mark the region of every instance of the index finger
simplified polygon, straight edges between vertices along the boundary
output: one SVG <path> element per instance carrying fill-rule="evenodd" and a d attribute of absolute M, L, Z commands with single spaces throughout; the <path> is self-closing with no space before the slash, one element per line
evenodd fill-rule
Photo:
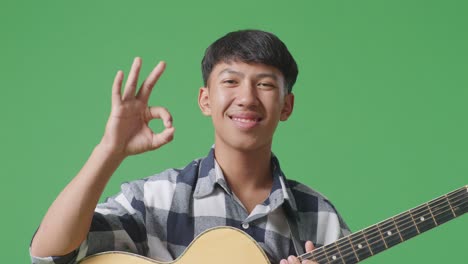
<path fill-rule="evenodd" d="M 136 57 L 133 62 L 130 72 L 128 76 L 123 95 L 123 99 L 128 99 L 133 97 L 135 92 L 139 74 L 142 62 L 140 57 Z"/>
<path fill-rule="evenodd" d="M 148 115 L 149 120 L 148 121 L 152 119 L 162 119 L 163 122 L 165 127 L 168 128 L 172 127 L 172 116 L 166 108 L 162 107 L 158 107 L 152 106 L 154 107 L 148 107 L 148 111 L 149 117 Z"/>
<path fill-rule="evenodd" d="M 147 78 L 142 84 L 140 89 L 137 94 L 137 98 L 144 101 L 144 102 L 148 102 L 149 98 L 149 97 L 154 86 L 164 71 L 166 66 L 166 64 L 164 61 L 160 61 Z"/>
<path fill-rule="evenodd" d="M 112 88 L 112 103 L 113 105 L 117 105 L 121 100 L 121 88 L 123 77 L 123 72 L 119 70 L 115 76 Z"/>
<path fill-rule="evenodd" d="M 307 241 L 305 245 L 306 251 L 307 252 L 313 251 L 315 249 L 314 245 L 312 241 Z"/>

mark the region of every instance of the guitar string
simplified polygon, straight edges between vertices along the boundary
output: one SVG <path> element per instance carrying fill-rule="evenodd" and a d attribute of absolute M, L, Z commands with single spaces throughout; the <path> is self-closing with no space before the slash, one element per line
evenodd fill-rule
<path fill-rule="evenodd" d="M 354 258 L 360 261 L 357 253 L 359 250 L 355 250 L 349 246 L 345 248 L 340 251 L 337 248 L 341 246 L 333 245 L 332 247 L 326 250 L 321 251 L 325 254 L 318 253 L 320 254 L 314 254 L 311 252 L 304 254 L 300 256 L 300 260 L 307 259 L 311 259 L 315 261 L 319 261 L 322 262 L 324 258 L 327 263 L 331 263 L 328 260 L 329 258 L 328 255 L 334 257 L 333 261 L 338 260 L 342 260 L 342 261 L 348 257 L 354 255 L 353 258 Z M 371 251 L 369 251 L 370 255 L 374 255 L 371 250 L 372 246 L 373 246 L 379 243 L 383 243 L 383 239 L 380 239 L 375 242 L 366 244 L 370 245 L 366 247 Z M 407 240 L 401 240 L 400 238 L 400 240 L 397 244 Z M 403 229 L 403 231 L 410 229 L 408 227 L 407 229 Z M 326 255 L 325 251 L 329 253 L 330 254 Z M 353 242 L 356 243 L 356 241 Z M 345 254 L 342 253 L 345 252 Z"/>
<path fill-rule="evenodd" d="M 303 258 L 307 256 L 304 255 L 308 255 L 307 258 L 314 257 L 319 258 L 325 256 L 322 254 L 310 254 L 313 252 L 310 252 L 299 256 Z M 339 250 L 336 248 L 340 246 L 335 244 L 337 244 L 336 242 L 332 244 L 330 245 L 332 245 L 330 249 L 325 251 L 331 253 L 337 253 Z M 344 254 L 339 254 L 342 256 L 346 257 L 350 255 L 355 255 L 357 256 L 358 255 L 354 253 L 357 252 L 353 250 L 348 246 L 349 249 L 346 251 L 350 251 L 350 249 L 352 250 L 351 252 L 343 255 Z M 374 245 L 378 243 L 382 243 L 383 241 L 384 240 L 380 239 L 374 243 L 370 243 L 369 246 Z M 444 213 L 451 211 L 452 210 L 445 210 L 440 214 L 436 215 L 438 216 Z M 336 257 L 335 258 L 334 260 L 336 260 L 340 258 L 335 256 L 337 255 L 335 254 L 331 254 Z M 403 229 L 402 231 L 408 230 L 410 228 L 405 228 L 407 229 Z M 459 202 L 460 200 L 453 202 Z M 345 250 L 341 250 L 344 252 L 345 252 Z M 345 243 L 348 244 L 348 243 L 349 242 Z M 327 258 L 327 256 L 324 257 Z M 339 241 L 342 242 L 344 241 Z M 324 251 L 326 250 L 321 250 Z"/>
<path fill-rule="evenodd" d="M 366 229 L 362 230 L 363 235 L 358 235 L 360 236 L 357 240 L 355 235 L 353 239 L 353 235 L 347 236 L 356 242 L 364 242 L 364 238 L 363 236 L 364 234 L 369 241 L 378 240 L 374 243 L 369 243 L 372 245 L 379 243 L 383 243 L 384 239 L 383 240 L 381 235 L 384 234 L 378 230 L 375 224 L 372 228 L 374 228 L 376 232 L 364 233 Z M 395 231 L 394 235 L 402 235 L 398 231 L 397 225 L 401 225 L 406 220 L 395 221 L 395 225 L 393 222 L 397 216 L 384 221 L 380 226 L 384 230 L 389 231 Z M 337 245 L 330 245 L 326 252 L 336 253 L 334 254 L 339 253 L 339 251 L 347 251 L 351 250 L 355 252 L 354 248 L 346 247 L 343 250 L 342 245 L 347 246 L 350 242 L 344 240 L 340 240 L 335 243 Z M 408 228 L 401 229 L 401 231 L 406 231 L 411 228 L 415 228 L 415 225 L 411 222 L 414 220 L 410 220 L 405 222 L 413 225 Z M 452 215 L 451 210 L 446 210 L 441 213 L 434 216 L 434 222 L 433 220 L 434 226 L 436 222 L 435 220 L 435 216 L 439 216 L 448 212 Z M 427 216 L 431 217 L 433 216 L 427 213 L 427 209 L 423 216 Z M 390 228 L 390 230 L 386 228 L 388 225 L 396 227 L 394 228 Z M 445 210 L 449 204 L 445 201 L 444 208 L 445 206 Z M 419 211 L 416 218 L 422 216 Z M 458 195 L 457 197 L 451 197 L 451 199 L 458 198 L 462 195 Z M 457 200 L 452 203 L 456 203 L 461 200 Z M 407 217 L 411 217 L 408 214 Z M 388 220 L 390 222 L 384 222 Z M 419 209 L 424 209 L 423 207 Z M 366 228 L 369 230 L 371 228 Z"/>
<path fill-rule="evenodd" d="M 344 239 L 340 239 L 334 243 L 327 245 L 329 248 L 330 249 L 326 249 L 327 252 L 332 253 L 336 253 L 334 254 L 330 254 L 337 258 L 333 260 L 336 260 L 340 257 L 336 257 L 336 256 L 339 251 L 340 246 L 341 245 L 339 244 L 348 246 L 341 250 L 343 252 L 351 251 L 351 252 L 344 255 L 346 258 L 346 256 L 353 255 L 357 255 L 355 250 L 347 245 L 351 244 L 352 247 L 352 243 L 344 241 Z M 359 233 L 363 233 L 361 235 L 357 235 L 357 239 L 354 240 L 355 244 L 358 241 L 362 240 L 364 242 L 365 240 L 364 236 L 365 236 L 370 240 L 371 240 L 376 237 L 380 236 L 380 233 L 376 236 L 373 235 L 379 233 L 379 231 L 370 233 L 369 236 L 363 232 L 365 229 L 358 232 L 354 233 L 356 234 Z M 300 256 L 303 259 L 307 259 L 313 257 L 318 258 L 323 257 L 327 258 L 326 254 L 325 256 L 325 249 L 322 249 L 323 254 L 319 251 L 318 254 L 314 254 L 311 252 L 306 253 Z M 455 205 L 456 203 L 460 202 L 460 204 L 455 206 L 459 206 L 465 202 L 462 196 L 466 193 L 463 192 L 461 193 L 454 197 L 452 197 L 448 198 L 455 201 L 451 203 Z M 406 223 L 411 223 L 411 226 L 407 228 L 402 229 L 399 231 L 396 230 L 395 234 L 401 235 L 403 232 L 415 227 L 417 226 L 412 223 L 411 222 L 415 219 L 408 221 L 406 221 Z M 443 210 L 441 213 L 434 215 L 434 221 L 433 219 L 434 226 L 435 228 L 436 224 L 435 217 L 450 212 L 450 214 L 452 214 L 451 209 L 447 209 L 449 210 Z M 368 247 L 368 248 L 372 245 L 376 245 L 377 243 L 381 243 L 385 240 L 384 239 L 378 238 L 376 242 L 370 243 L 364 243 L 370 245 Z M 423 206 L 427 205 L 425 204 L 424 204 L 414 208 L 420 210 L 424 209 Z M 405 214 L 410 213 L 411 209 L 407 211 L 402 213 L 401 214 L 394 217 L 393 218 L 396 218 L 401 215 L 407 213 Z M 442 198 L 445 198 L 445 196 L 440 196 L 442 197 L 437 198 L 432 201 L 428 203 L 434 202 Z M 444 208 L 449 208 L 450 204 L 445 201 Z M 431 219 L 433 217 L 429 214 L 431 213 L 427 214 L 427 208 L 426 210 L 426 214 L 423 216 L 430 216 Z M 402 224 L 400 223 L 405 221 L 399 221 L 397 225 L 401 225 Z M 452 193 L 455 193 L 461 190 L 457 190 Z M 460 197 L 463 199 L 459 199 L 455 200 L 453 199 L 460 198 Z M 391 218 L 386 220 L 384 221 L 387 221 L 391 220 Z M 397 243 L 403 242 L 402 241 L 400 237 L 400 242 Z M 353 235 L 348 236 L 352 238 Z M 342 254 L 338 254 L 342 256 L 344 256 Z M 392 224 L 390 223 L 384 223 L 387 224 Z M 452 217 L 455 218 L 456 216 Z"/>
<path fill-rule="evenodd" d="M 343 243 L 345 239 L 339 239 L 341 240 L 337 241 L 329 246 L 330 248 L 326 250 L 328 252 L 335 253 L 331 255 L 335 255 L 341 250 L 339 250 L 340 246 L 339 244 L 349 245 L 349 242 Z M 351 253 L 347 253 L 347 254 L 343 256 L 348 256 L 352 254 L 353 254 L 357 256 L 356 251 L 352 248 L 348 246 L 342 250 L 341 251 L 345 252 L 351 250 Z M 378 243 L 381 243 L 385 240 L 383 239 L 378 238 L 376 242 L 372 243 L 367 243 L 369 246 L 374 245 Z M 399 234 L 403 231 L 406 231 L 411 228 L 415 228 L 414 224 L 412 224 L 413 226 L 409 228 L 403 229 L 399 232 L 398 231 L 394 234 Z M 437 216 L 452 211 L 450 210 L 446 210 L 441 213 L 435 216 Z M 313 254 L 313 256 L 318 257 L 323 257 L 323 254 L 318 253 L 320 254 Z M 459 200 L 452 202 L 455 203 L 461 201 L 460 198 Z M 360 239 L 362 240 L 363 236 L 367 234 L 362 234 Z M 304 257 L 304 255 L 311 253 L 311 252 L 301 255 L 301 257 Z M 337 260 L 339 258 L 335 256 Z M 451 199 L 455 198 L 457 197 L 451 197 L 453 198 Z M 434 224 L 435 222 L 435 217 L 434 219 Z M 370 238 L 369 238 L 370 241 L 372 239 Z M 400 239 L 401 240 L 399 243 L 403 241 Z M 376 236 L 372 237 L 372 238 L 376 238 L 374 237 Z M 325 249 L 321 250 L 325 251 Z M 352 235 L 348 236 L 351 237 Z M 460 196 L 461 195 L 457 196 L 460 197 Z M 463 203 L 463 202 L 464 201 L 460 202 Z M 362 230 L 361 233 L 363 233 Z M 338 254 L 341 255 L 343 254 Z"/>
<path fill-rule="evenodd" d="M 417 210 L 413 209 L 402 213 L 398 215 L 385 220 L 378 224 L 381 228 L 386 230 L 387 226 L 394 226 L 396 230 L 398 225 L 399 226 L 410 223 L 412 226 L 413 224 L 411 218 L 407 222 L 405 218 L 409 218 L 410 216 L 414 219 L 430 215 L 429 207 L 425 205 L 417 208 Z M 446 201 L 437 201 L 440 203 L 431 205 L 431 207 L 435 208 L 434 212 L 439 216 L 442 214 L 452 211 L 446 209 L 451 207 Z M 456 197 L 450 197 L 453 199 L 460 198 L 463 194 Z M 377 232 L 372 232 L 370 233 L 366 233 L 366 235 L 372 235 Z M 451 203 L 457 203 L 461 200 L 456 200 Z M 442 208 L 440 202 L 443 202 L 443 206 Z M 442 213 L 437 213 L 443 210 Z M 431 214 L 431 218 L 433 218 L 432 216 Z M 366 228 L 369 230 L 370 228 Z M 376 226 L 378 225 L 373 225 Z"/>
<path fill-rule="evenodd" d="M 337 260 L 339 259 L 344 260 L 348 257 L 354 255 L 354 259 L 355 257 L 358 261 L 359 259 L 359 258 L 354 250 L 348 247 L 349 249 L 345 251 L 345 250 L 340 251 L 342 252 L 346 252 L 345 254 L 341 254 L 335 259 Z M 403 240 L 400 240 L 397 244 L 391 245 L 393 246 L 399 244 L 401 242 L 403 242 Z M 371 245 L 374 245 L 378 243 L 379 241 L 374 242 L 376 243 L 371 243 Z M 450 211 L 451 210 L 448 210 L 443 213 Z M 435 226 L 436 225 L 432 226 L 435 227 Z M 406 241 L 405 239 L 404 241 Z"/>

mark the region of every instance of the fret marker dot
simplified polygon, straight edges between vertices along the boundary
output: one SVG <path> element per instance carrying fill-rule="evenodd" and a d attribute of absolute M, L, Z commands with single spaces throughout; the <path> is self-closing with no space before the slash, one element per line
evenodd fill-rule
<path fill-rule="evenodd" d="M 358 248 L 361 249 L 362 247 L 362 245 L 360 244 L 358 244 Z"/>
<path fill-rule="evenodd" d="M 388 236 L 391 236 L 392 234 L 391 230 L 390 232 L 389 230 L 387 233 Z"/>
<path fill-rule="evenodd" d="M 336 256 L 332 256 L 332 259 L 335 260 L 336 260 Z"/>
<path fill-rule="evenodd" d="M 424 221 L 426 219 L 424 217 L 420 217 L 420 221 Z"/>

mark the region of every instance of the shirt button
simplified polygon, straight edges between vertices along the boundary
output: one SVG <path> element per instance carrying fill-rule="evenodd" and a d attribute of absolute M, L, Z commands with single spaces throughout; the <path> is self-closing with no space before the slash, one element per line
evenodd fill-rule
<path fill-rule="evenodd" d="M 243 223 L 242 226 L 244 229 L 248 229 L 249 228 L 249 224 L 247 223 Z"/>

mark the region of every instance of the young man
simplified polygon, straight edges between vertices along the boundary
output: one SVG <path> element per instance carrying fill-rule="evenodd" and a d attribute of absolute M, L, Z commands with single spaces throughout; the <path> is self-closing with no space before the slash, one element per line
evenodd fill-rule
<path fill-rule="evenodd" d="M 286 121 L 293 112 L 294 96 L 291 92 L 298 73 L 296 63 L 284 44 L 271 33 L 255 30 L 245 30 L 230 33 L 216 41 L 207 49 L 202 62 L 204 87 L 200 88 L 198 100 L 202 113 L 212 118 L 215 131 L 214 144 L 207 157 L 195 160 L 182 169 L 171 169 L 147 178 L 122 185 L 122 191 L 102 204 L 97 204 L 106 184 L 119 165 L 126 157 L 159 148 L 172 140 L 174 133 L 171 114 L 163 107 L 148 107 L 148 100 L 153 87 L 164 70 L 166 64 L 160 61 L 137 92 L 136 88 L 141 62 L 138 57 L 134 61 L 123 92 L 121 93 L 123 74 L 120 70 L 115 77 L 112 92 L 112 109 L 103 137 L 80 172 L 66 187 L 50 207 L 33 239 L 30 249 L 33 263 L 73 263 L 88 255 L 104 251 L 120 250 L 132 252 L 162 261 L 170 261 L 181 255 L 193 239 L 206 229 L 218 226 L 230 226 L 241 229 L 250 235 L 262 246 L 272 263 L 300 263 L 293 255 L 306 251 L 333 241 L 350 232 L 330 202 L 318 193 L 299 183 L 286 179 L 271 149 L 274 133 L 279 121 Z M 153 134 L 147 123 L 153 119 L 162 119 L 165 128 L 160 134 Z"/>

